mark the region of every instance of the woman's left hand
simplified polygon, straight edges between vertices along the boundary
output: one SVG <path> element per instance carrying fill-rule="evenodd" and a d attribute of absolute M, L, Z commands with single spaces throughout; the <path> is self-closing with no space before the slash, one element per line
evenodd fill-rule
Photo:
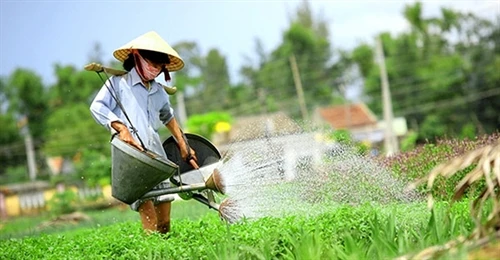
<path fill-rule="evenodd" d="M 189 163 L 192 163 L 189 161 L 193 160 L 196 162 L 197 162 L 196 151 L 190 148 L 186 145 L 180 148 L 180 150 L 181 156 L 183 160 Z M 188 150 L 189 148 L 189 152 Z"/>
<path fill-rule="evenodd" d="M 174 137 L 177 141 L 177 142 L 182 160 L 190 164 L 195 168 L 198 168 L 194 165 L 197 165 L 197 161 L 196 152 L 192 149 L 190 149 L 186 136 L 183 133 L 178 124 L 174 116 L 166 125 Z"/>

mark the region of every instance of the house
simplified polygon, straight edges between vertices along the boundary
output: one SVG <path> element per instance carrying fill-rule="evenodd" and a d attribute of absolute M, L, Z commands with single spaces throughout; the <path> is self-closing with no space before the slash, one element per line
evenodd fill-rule
<path fill-rule="evenodd" d="M 10 216 L 38 213 L 46 209 L 47 200 L 45 190 L 49 188 L 49 183 L 45 181 L 33 181 L 26 183 L 4 185 L 0 186 L 0 219 L 5 219 Z"/>
<path fill-rule="evenodd" d="M 317 108 L 314 114 L 314 122 L 318 125 L 326 125 L 335 130 L 344 129 L 349 130 L 355 140 L 360 141 L 368 142 L 373 144 L 383 142 L 384 138 L 384 130 L 386 126 L 384 120 L 378 121 L 373 112 L 363 103 L 355 103 L 353 104 L 349 104 L 326 107 Z M 393 118 L 393 132 L 400 138 L 407 134 L 407 126 L 405 118 Z"/>
<path fill-rule="evenodd" d="M 346 129 L 352 132 L 361 131 L 372 129 L 377 126 L 377 118 L 372 112 L 366 105 L 362 103 L 356 104 L 350 104 L 333 106 L 327 107 L 322 107 L 315 110 L 314 117 L 314 122 L 321 124 L 328 124 L 333 129 Z"/>

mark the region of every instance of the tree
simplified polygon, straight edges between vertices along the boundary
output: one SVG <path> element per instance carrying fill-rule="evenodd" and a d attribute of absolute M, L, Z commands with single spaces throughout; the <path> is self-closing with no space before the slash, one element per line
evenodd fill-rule
<path fill-rule="evenodd" d="M 206 56 L 202 55 L 196 43 L 192 42 L 181 42 L 173 46 L 184 60 L 185 66 L 182 70 L 175 72 L 175 83 L 181 91 L 185 92 L 186 102 L 186 109 L 189 115 L 205 113 L 212 111 L 224 109 L 229 106 L 229 100 L 227 95 L 231 87 L 230 82 L 228 68 L 225 57 L 216 49 L 210 49 Z"/>
<path fill-rule="evenodd" d="M 500 129 L 500 118 L 498 114 L 500 107 L 498 100 L 500 93 L 498 89 L 500 82 L 500 77 L 498 72 L 500 71 L 500 14 L 495 23 L 479 18 L 471 14 L 466 14 L 461 17 L 464 21 L 461 27 L 463 34 L 460 38 L 467 39 L 457 45 L 457 49 L 466 59 L 467 82 L 464 87 L 464 91 L 470 96 L 475 98 L 469 104 L 467 113 L 479 133 L 491 133 Z"/>
<path fill-rule="evenodd" d="M 29 125 L 29 129 L 34 139 L 38 140 L 41 136 L 44 130 L 44 118 L 47 112 L 47 107 L 46 90 L 42 83 L 41 79 L 34 71 L 19 68 L 14 71 L 10 77 L 10 81 L 5 88 L 5 95 L 8 99 L 8 106 L 7 111 L 13 115 L 18 120 L 19 120 L 25 117 Z"/>
<path fill-rule="evenodd" d="M 12 148 L 9 148 L 9 144 L 12 144 L 21 142 L 21 138 L 19 130 L 17 126 L 15 117 L 13 113 L 8 111 L 13 109 L 9 109 L 9 101 L 7 92 L 7 85 L 4 78 L 0 78 L 0 124 L 2 127 L 2 131 L 0 131 L 0 158 L 11 155 L 14 153 L 18 153 L 12 150 Z"/>
<path fill-rule="evenodd" d="M 211 49 L 204 59 L 201 65 L 202 81 L 201 79 L 202 89 L 200 95 L 196 98 L 200 98 L 203 102 L 204 111 L 209 111 L 222 110 L 227 108 L 229 103 L 227 97 L 230 87 L 230 82 L 226 58 L 216 49 Z"/>
<path fill-rule="evenodd" d="M 284 32 L 282 42 L 276 49 L 271 52 L 268 58 L 262 58 L 259 42 L 256 42 L 257 62 L 250 61 L 240 72 L 245 79 L 245 83 L 251 87 L 256 95 L 260 92 L 265 94 L 264 102 L 256 99 L 255 103 L 263 103 L 266 107 L 265 111 L 287 110 L 295 117 L 299 117 L 300 113 L 289 60 L 292 55 L 296 57 L 304 90 L 306 102 L 309 109 L 319 105 L 330 104 L 334 99 L 332 93 L 337 86 L 335 82 L 342 74 L 341 68 L 332 62 L 333 54 L 328 37 L 328 29 L 326 21 L 313 15 L 312 11 L 308 2 L 304 1 L 290 18 L 290 27 Z"/>
<path fill-rule="evenodd" d="M 6 84 L 4 79 L 0 77 L 0 124 L 2 127 L 2 131 L 0 131 L 0 146 L 5 149 L 0 149 L 1 150 L 7 150 L 7 146 L 3 146 L 5 145 L 21 141 L 19 130 L 16 125 L 16 121 L 13 114 L 8 112 L 8 108 L 9 104 L 8 99 L 6 93 L 7 84 Z M 5 153 L 6 156 L 10 153 Z"/>
<path fill-rule="evenodd" d="M 198 88 L 201 81 L 201 75 L 200 68 L 202 61 L 201 54 L 198 45 L 194 42 L 189 42 L 181 42 L 173 46 L 183 60 L 185 65 L 181 70 L 174 72 L 174 79 L 176 85 L 180 91 L 188 92 L 187 95 L 192 94 L 191 92 L 198 91 Z"/>
<path fill-rule="evenodd" d="M 0 107 L 0 124 L 3 128 L 0 132 L 0 166 L 1 164 L 0 174 L 7 173 L 10 167 L 18 167 L 15 169 L 23 169 L 17 166 L 26 165 L 26 156 L 25 145 L 21 135 L 21 130 L 23 130 L 23 134 L 29 134 L 34 142 L 35 150 L 43 142 L 42 135 L 44 128 L 44 117 L 47 112 L 46 95 L 46 91 L 39 76 L 31 70 L 19 68 L 12 73 L 8 79 L 0 79 L 0 100 L 2 101 Z M 26 171 L 13 170 L 9 172 L 16 174 L 20 173 L 24 174 Z"/>
<path fill-rule="evenodd" d="M 3 165 L 0 168 L 0 174 L 4 174 L 9 167 L 20 165 L 26 163 L 25 147 L 18 128 L 16 124 L 16 120 L 12 114 L 4 113 L 0 113 L 0 123 L 1 127 L 0 136 L 0 165 Z"/>
<path fill-rule="evenodd" d="M 200 91 L 201 74 L 200 69 L 202 57 L 199 48 L 195 42 L 185 42 L 181 42 L 173 46 L 183 60 L 185 65 L 182 69 L 173 73 L 175 85 L 180 91 L 182 91 L 185 97 L 185 104 L 188 115 L 199 112 L 203 107 L 203 102 L 199 99 Z M 174 105 L 176 100 L 171 100 Z"/>
<path fill-rule="evenodd" d="M 55 65 L 57 79 L 56 83 L 50 88 L 50 113 L 46 118 L 47 129 L 44 133 L 46 142 L 43 147 L 45 154 L 49 156 L 63 156 L 71 158 L 79 152 L 85 149 L 93 149 L 102 152 L 109 152 L 109 148 L 107 144 L 109 137 L 109 132 L 97 124 L 96 124 L 89 111 L 89 106 L 94 96 L 103 84 L 99 78 L 95 73 L 77 69 L 72 66 Z"/>
<path fill-rule="evenodd" d="M 478 17 L 443 8 L 440 16 L 427 18 L 423 18 L 421 2 L 406 6 L 403 14 L 411 26 L 410 30 L 395 36 L 385 33 L 380 34 L 382 40 L 393 103 L 394 115 L 405 116 L 408 122 L 414 122 L 412 127 L 419 131 L 420 141 L 445 135 L 470 136 L 481 130 L 490 131 L 495 128 L 488 122 L 495 121 L 497 125 L 499 120 L 487 112 L 498 108 L 493 96 L 485 97 L 495 86 L 487 81 L 496 81 L 487 75 L 486 71 L 491 71 L 495 54 L 491 47 L 495 41 L 490 39 L 492 28 L 491 24 Z M 365 43 L 358 46 L 353 50 L 351 60 L 359 67 L 364 80 L 364 95 L 369 107 L 377 114 L 381 114 L 382 110 L 379 68 L 373 61 L 373 47 Z M 458 36 L 458 42 L 452 35 Z"/>
<path fill-rule="evenodd" d="M 90 103 L 94 96 L 103 84 L 99 77 L 93 73 L 76 68 L 72 66 L 64 66 L 57 64 L 55 67 L 55 73 L 57 77 L 57 81 L 50 89 L 50 104 L 52 109 L 56 109 L 59 107 L 72 104 L 76 104 L 81 102 Z"/>
<path fill-rule="evenodd" d="M 47 130 L 45 134 L 46 140 L 43 149 L 46 155 L 51 156 L 62 156 L 71 158 L 78 153 L 86 149 L 90 149 L 102 152 L 109 152 L 109 144 L 110 134 L 102 127 L 95 123 L 90 114 L 88 104 L 81 102 L 77 104 L 69 104 L 58 108 L 47 117 Z"/>

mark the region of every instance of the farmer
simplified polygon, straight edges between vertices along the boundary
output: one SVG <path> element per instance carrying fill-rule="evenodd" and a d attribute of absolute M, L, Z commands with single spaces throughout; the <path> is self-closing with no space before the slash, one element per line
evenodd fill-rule
<path fill-rule="evenodd" d="M 162 156 L 167 157 L 162 145 L 158 132 L 161 125 L 165 125 L 178 143 L 181 155 L 184 160 L 196 159 L 195 153 L 185 142 L 182 131 L 175 118 L 168 96 L 162 85 L 154 80 L 163 72 L 166 81 L 171 80 L 169 72 L 183 69 L 184 63 L 175 50 L 155 32 L 149 32 L 131 41 L 113 52 L 114 57 L 123 63 L 123 68 L 129 72 L 121 76 L 112 76 L 100 90 L 93 101 L 90 107 L 91 114 L 98 123 L 104 126 L 114 134 L 118 134 L 120 139 L 142 151 L 146 149 Z M 149 233 L 156 231 L 163 234 L 169 232 L 172 195 L 163 195 L 150 199 L 136 201 L 130 205 L 131 209 L 139 212 L 143 228 Z M 159 189 L 171 186 L 170 182 L 167 179 L 152 189 Z M 126 113 L 122 110 L 110 93 L 112 91 L 121 103 Z M 112 87 L 107 89 L 106 84 Z"/>

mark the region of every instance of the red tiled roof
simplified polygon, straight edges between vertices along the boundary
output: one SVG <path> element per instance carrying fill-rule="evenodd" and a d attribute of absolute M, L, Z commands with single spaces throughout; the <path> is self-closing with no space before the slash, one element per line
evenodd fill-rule
<path fill-rule="evenodd" d="M 355 104 L 343 105 L 328 107 L 318 108 L 318 112 L 321 119 L 325 121 L 331 125 L 335 129 L 345 129 L 361 127 L 366 126 L 373 125 L 377 123 L 376 117 L 374 115 L 365 104 L 359 103 L 361 104 Z"/>

